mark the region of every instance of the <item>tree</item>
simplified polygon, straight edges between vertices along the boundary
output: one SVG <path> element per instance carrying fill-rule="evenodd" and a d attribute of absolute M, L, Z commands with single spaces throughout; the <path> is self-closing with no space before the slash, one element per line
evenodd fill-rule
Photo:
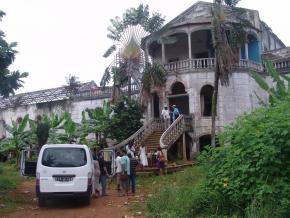
<path fill-rule="evenodd" d="M 215 50 L 216 64 L 214 79 L 214 90 L 212 98 L 212 121 L 211 144 L 215 148 L 216 138 L 215 140 L 216 130 L 216 116 L 217 112 L 218 90 L 219 82 L 223 86 L 229 86 L 229 78 L 232 72 L 233 68 L 237 62 L 236 57 L 234 50 L 236 48 L 241 44 L 245 43 L 246 39 L 246 27 L 252 27 L 249 21 L 244 18 L 243 16 L 245 12 L 244 9 L 236 8 L 237 3 L 241 0 L 214 0 L 213 3 L 212 31 L 212 37 Z"/>
<path fill-rule="evenodd" d="M 0 30 L 0 96 L 8 97 L 10 94 L 14 94 L 14 91 L 22 87 L 23 87 L 23 79 L 29 76 L 27 72 L 21 73 L 17 70 L 18 71 L 11 71 L 7 68 L 15 61 L 15 56 L 18 52 L 14 49 L 17 45 L 17 43 L 15 42 L 9 43 L 4 40 L 5 36 L 4 32 Z M 5 14 L 4 12 L 0 10 L 0 22 L 1 20 Z"/>
<path fill-rule="evenodd" d="M 67 84 L 66 88 L 69 93 L 71 96 L 76 94 L 78 90 L 78 89 L 81 85 L 78 77 L 74 75 L 69 74 L 69 75 L 70 76 L 66 77 L 66 82 Z"/>
<path fill-rule="evenodd" d="M 162 88 L 166 82 L 166 72 L 163 66 L 163 65 L 160 64 L 156 62 L 153 62 L 152 64 L 148 62 L 146 62 L 142 78 L 142 82 L 141 99 L 141 103 L 142 107 L 146 107 L 149 97 L 151 90 L 155 88 L 156 90 L 160 91 L 163 89 Z"/>
<path fill-rule="evenodd" d="M 137 8 L 133 8 L 127 9 L 123 15 L 123 19 L 116 17 L 115 19 L 111 19 L 112 26 L 108 27 L 109 34 L 107 36 L 118 44 L 114 44 L 105 52 L 104 57 L 107 57 L 117 50 L 119 46 L 118 54 L 116 59 L 112 66 L 116 68 L 121 68 L 125 70 L 116 71 L 126 75 L 126 79 L 121 83 L 117 83 L 122 86 L 126 85 L 128 88 L 128 97 L 131 98 L 131 86 L 132 80 L 141 88 L 140 82 L 142 75 L 142 68 L 144 68 L 146 58 L 141 44 L 144 37 L 159 30 L 163 26 L 164 18 L 158 13 L 154 13 L 150 17 L 149 9 L 148 5 L 140 4 Z M 111 71 L 107 68 L 103 77 L 101 84 L 105 86 L 108 82 L 108 72 Z"/>
<path fill-rule="evenodd" d="M 142 110 L 141 109 L 137 101 L 131 100 L 124 96 L 123 96 L 112 109 L 113 110 L 113 114 L 110 119 L 108 129 L 110 129 L 108 136 L 119 141 L 121 141 L 127 138 L 138 130 L 142 125 L 141 120 L 143 116 Z"/>

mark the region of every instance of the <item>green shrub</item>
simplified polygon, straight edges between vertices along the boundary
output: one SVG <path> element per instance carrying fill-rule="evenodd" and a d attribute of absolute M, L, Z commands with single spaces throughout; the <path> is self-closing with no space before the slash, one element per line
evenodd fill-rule
<path fill-rule="evenodd" d="M 2 166 L 0 166 L 0 174 L 3 174 L 3 170 L 4 171 Z"/>
<path fill-rule="evenodd" d="M 251 207 L 255 201 L 255 207 L 264 208 L 275 208 L 271 213 L 280 214 L 283 218 L 283 214 L 289 213 L 290 206 L 290 115 L 290 102 L 281 103 L 269 108 L 262 108 L 250 114 L 245 115 L 237 119 L 235 123 L 227 128 L 219 137 L 222 146 L 215 149 L 208 148 L 208 151 L 199 156 L 199 160 L 204 163 L 208 170 L 205 187 L 211 192 L 219 194 L 231 210 L 226 213 L 231 214 L 233 210 L 243 214 Z"/>
<path fill-rule="evenodd" d="M 12 189 L 16 187 L 16 182 L 6 177 L 0 177 L 0 192 L 6 190 Z"/>

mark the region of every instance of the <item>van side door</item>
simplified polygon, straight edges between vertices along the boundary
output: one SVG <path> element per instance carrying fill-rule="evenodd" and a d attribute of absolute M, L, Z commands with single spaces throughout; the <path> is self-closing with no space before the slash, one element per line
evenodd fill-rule
<path fill-rule="evenodd" d="M 38 152 L 37 150 L 29 149 L 24 149 L 26 150 L 22 150 L 21 154 L 20 171 L 21 175 L 24 176 L 35 177 L 36 175 L 36 169 L 38 156 Z"/>
<path fill-rule="evenodd" d="M 115 174 L 115 154 L 114 150 L 109 148 L 106 148 L 102 150 L 104 156 L 104 160 L 106 164 L 109 175 L 112 176 Z"/>

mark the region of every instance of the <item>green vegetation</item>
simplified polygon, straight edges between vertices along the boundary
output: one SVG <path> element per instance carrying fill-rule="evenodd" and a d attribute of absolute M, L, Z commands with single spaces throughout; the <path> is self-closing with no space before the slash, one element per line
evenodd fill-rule
<path fill-rule="evenodd" d="M 11 165 L 0 163 L 0 216 L 12 210 L 18 206 L 19 205 L 25 203 L 25 199 L 18 196 L 16 197 L 11 193 L 10 192 L 14 190 L 21 181 L 21 178 L 18 171 L 15 170 Z"/>
<path fill-rule="evenodd" d="M 27 77 L 29 73 L 23 72 L 25 73 L 21 73 L 17 70 L 18 71 L 11 71 L 8 69 L 10 65 L 14 62 L 15 56 L 18 52 L 14 49 L 17 45 L 17 43 L 15 42 L 9 43 L 5 40 L 5 36 L 4 32 L 0 30 L 0 96 L 8 97 L 10 94 L 14 94 L 14 91 L 21 87 L 23 87 L 23 79 Z M 0 21 L 1 21 L 5 14 L 4 12 L 0 10 Z"/>
<path fill-rule="evenodd" d="M 236 119 L 234 123 L 225 128 L 224 132 L 218 135 L 220 147 L 216 148 L 208 147 L 202 154 L 198 156 L 198 161 L 201 166 L 205 177 L 197 183 L 193 180 L 188 185 L 179 181 L 175 188 L 175 181 L 169 177 L 166 185 L 153 197 L 148 199 L 146 209 L 149 217 L 246 217 L 253 218 L 288 217 L 290 213 L 290 127 L 290 95 L 289 82 L 287 87 L 284 81 L 290 81 L 288 77 L 278 73 L 270 62 L 266 60 L 265 65 L 267 71 L 274 81 L 274 87 L 270 87 L 258 73 L 252 72 L 253 77 L 261 87 L 263 89 L 268 92 L 270 100 L 270 105 L 262 104 L 268 107 L 261 108 L 249 114 L 245 114 Z M 194 172 L 188 171 L 183 177 L 179 175 L 182 180 L 191 181 L 195 176 Z"/>
<path fill-rule="evenodd" d="M 226 128 L 224 132 L 219 135 L 220 147 L 215 148 L 207 147 L 207 151 L 203 152 L 198 158 L 201 168 L 187 169 L 183 174 L 182 172 L 172 175 L 162 177 L 146 179 L 144 182 L 149 184 L 141 184 L 147 192 L 156 193 L 153 197 L 147 199 L 146 210 L 149 217 L 252 217 L 287 217 L 290 213 L 290 137 L 290 100 L 282 102 L 276 102 L 274 106 L 266 108 L 261 108 L 250 114 L 246 114 L 240 117 L 231 125 Z"/>
<path fill-rule="evenodd" d="M 277 102 L 285 101 L 289 100 L 290 81 L 290 77 L 289 77 L 285 75 L 281 75 L 275 68 L 272 62 L 268 60 L 264 60 L 264 63 L 266 67 L 266 71 L 272 79 L 274 83 L 274 87 L 270 87 L 267 82 L 260 74 L 256 72 L 252 72 L 251 75 L 255 80 L 260 87 L 261 88 L 267 92 L 269 96 L 269 102 L 272 106 L 273 105 Z M 259 98 L 261 97 L 257 96 L 263 105 L 267 105 L 268 104 L 264 102 Z M 288 85 L 284 83 L 287 81 Z"/>
<path fill-rule="evenodd" d="M 109 135 L 111 138 L 116 139 L 119 141 L 121 141 L 127 138 L 134 133 L 142 126 L 141 119 L 143 116 L 142 111 L 138 103 L 137 102 L 126 97 L 122 97 L 116 104 L 113 108 L 113 114 L 110 120 L 109 119 L 109 124 L 108 129 L 110 130 Z"/>
<path fill-rule="evenodd" d="M 66 112 L 62 114 L 51 114 L 51 116 L 38 116 L 36 121 L 30 119 L 28 115 L 13 121 L 11 126 L 7 125 L 5 126 L 7 131 L 11 134 L 11 137 L 0 140 L 0 154 L 5 155 L 12 154 L 16 161 L 16 165 L 19 166 L 19 156 L 22 149 L 29 148 L 40 149 L 43 144 L 48 143 L 58 144 L 59 143 L 77 143 L 86 144 L 92 148 L 105 147 L 106 143 L 105 139 L 109 137 L 120 141 L 125 139 L 139 129 L 142 125 L 141 121 L 142 117 L 142 111 L 137 101 L 123 97 L 118 101 L 116 105 L 110 105 L 107 101 L 102 108 L 88 109 L 82 112 L 82 123 L 77 123 L 73 121 L 70 113 Z M 95 135 L 95 138 L 86 137 L 91 133 Z"/>
<path fill-rule="evenodd" d="M 142 203 L 135 203 L 131 205 L 131 209 L 136 212 L 141 211 L 145 212 L 148 217 L 191 217 L 191 209 L 193 204 L 197 203 L 194 196 L 200 189 L 196 188 L 202 184 L 204 180 L 204 176 L 203 169 L 199 167 L 192 168 L 187 168 L 183 171 L 178 172 L 173 174 L 168 174 L 164 176 L 144 177 L 137 177 L 137 188 L 142 189 L 142 192 L 147 195 L 146 204 Z"/>
<path fill-rule="evenodd" d="M 290 154 L 290 140 L 289 142 L 290 130 L 289 126 L 290 120 L 290 102 L 279 103 L 272 107 L 259 109 L 252 113 L 243 116 L 237 119 L 235 123 L 227 128 L 223 133 L 219 135 L 220 142 L 222 147 L 214 149 L 208 149 L 208 152 L 202 154 L 199 159 L 208 169 L 205 186 L 207 191 L 221 196 L 220 202 L 228 207 L 221 206 L 216 210 L 218 214 L 231 215 L 235 213 L 244 215 L 252 211 L 262 211 L 268 209 L 268 216 L 277 217 L 283 217 L 290 212 L 290 162 L 289 158 Z"/>

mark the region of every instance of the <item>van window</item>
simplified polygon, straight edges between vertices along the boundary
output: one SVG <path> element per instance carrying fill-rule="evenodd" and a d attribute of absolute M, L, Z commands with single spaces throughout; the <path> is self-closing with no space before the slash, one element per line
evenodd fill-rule
<path fill-rule="evenodd" d="M 55 148 L 46 148 L 43 153 L 42 161 L 42 165 L 49 167 L 78 167 L 86 165 L 87 161 L 87 159 L 85 149 L 81 148 L 59 148 L 53 147 Z"/>

